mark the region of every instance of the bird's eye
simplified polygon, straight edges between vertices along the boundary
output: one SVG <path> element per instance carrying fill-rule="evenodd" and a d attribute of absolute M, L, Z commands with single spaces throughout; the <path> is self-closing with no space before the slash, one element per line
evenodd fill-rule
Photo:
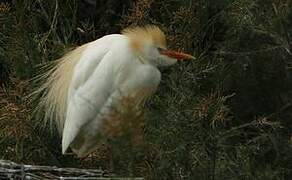
<path fill-rule="evenodd" d="M 165 51 L 167 49 L 159 47 L 156 49 L 160 52 Z"/>

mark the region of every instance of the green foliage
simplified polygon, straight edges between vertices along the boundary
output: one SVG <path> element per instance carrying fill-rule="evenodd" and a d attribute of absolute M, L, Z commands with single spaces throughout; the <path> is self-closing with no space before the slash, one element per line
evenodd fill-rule
<path fill-rule="evenodd" d="M 142 0 L 117 2 L 113 1 L 97 1 L 98 7 L 88 16 L 83 13 L 86 8 L 80 1 L 13 1 L 11 11 L 0 14 L 1 25 L 0 30 L 0 83 L 7 85 L 7 79 L 11 79 L 10 88 L 12 92 L 9 97 L 1 93 L 0 113 L 0 157 L 22 162 L 51 165 L 93 168 L 100 167 L 111 170 L 120 175 L 129 176 L 143 176 L 149 179 L 290 179 L 292 175 L 292 125 L 291 121 L 292 79 L 291 69 L 292 0 L 246 0 L 218 1 L 212 0 L 162 1 Z M 192 53 L 197 57 L 196 61 L 180 63 L 173 67 L 162 69 L 163 78 L 158 91 L 147 104 L 144 112 L 129 108 L 129 112 L 123 112 L 119 118 L 125 124 L 119 128 L 113 123 L 108 131 L 120 131 L 119 136 L 107 136 L 98 150 L 89 157 L 81 160 L 69 155 L 63 156 L 60 149 L 60 138 L 57 134 L 52 135 L 38 127 L 41 120 L 29 117 L 34 105 L 29 106 L 23 97 L 29 93 L 31 87 L 38 86 L 38 84 L 25 82 L 41 70 L 40 65 L 46 64 L 58 58 L 70 48 L 90 41 L 109 33 L 115 33 L 126 26 L 150 24 L 159 25 L 167 34 L 169 47 Z M 10 78 L 6 77 L 10 72 Z"/>

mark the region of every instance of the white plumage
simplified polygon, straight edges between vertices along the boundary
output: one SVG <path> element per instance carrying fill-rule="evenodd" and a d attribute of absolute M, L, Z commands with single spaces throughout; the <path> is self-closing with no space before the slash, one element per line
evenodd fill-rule
<path fill-rule="evenodd" d="M 61 59 L 59 64 L 52 71 L 46 83 L 40 89 L 45 89 L 46 93 L 40 103 L 48 108 L 46 117 L 51 118 L 58 118 L 57 122 L 62 136 L 62 151 L 64 154 L 69 147 L 80 157 L 83 157 L 95 150 L 98 144 L 98 138 L 102 130 L 102 124 L 109 119 L 107 118 L 114 108 L 121 108 L 121 102 L 124 97 L 133 97 L 138 105 L 155 92 L 162 76 L 156 66 L 161 66 L 172 65 L 177 61 L 175 58 L 181 59 L 186 58 L 194 58 L 186 54 L 166 50 L 166 46 L 164 34 L 156 26 L 146 26 L 148 27 L 126 29 L 123 34 L 108 35 L 80 47 L 66 55 Z M 64 87 L 60 86 L 64 82 Z"/>

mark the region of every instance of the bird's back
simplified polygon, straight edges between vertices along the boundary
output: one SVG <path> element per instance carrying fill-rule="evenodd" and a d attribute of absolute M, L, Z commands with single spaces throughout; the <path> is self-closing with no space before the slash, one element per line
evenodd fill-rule
<path fill-rule="evenodd" d="M 105 36 L 95 41 L 82 45 L 67 53 L 62 57 L 54 62 L 56 62 L 55 66 L 45 73 L 40 75 L 38 79 L 45 81 L 41 86 L 32 93 L 32 95 L 41 95 L 39 105 L 36 111 L 41 113 L 44 109 L 45 115 L 44 120 L 46 123 L 44 124 L 56 124 L 60 134 L 62 134 L 64 124 L 66 116 L 69 94 L 72 84 L 71 82 L 75 75 L 78 75 L 75 80 L 76 86 L 81 86 L 83 81 L 84 83 L 94 69 L 99 63 L 103 56 L 109 49 L 112 44 L 117 41 L 119 41 L 126 38 L 121 35 L 117 34 L 115 35 L 111 35 Z"/>

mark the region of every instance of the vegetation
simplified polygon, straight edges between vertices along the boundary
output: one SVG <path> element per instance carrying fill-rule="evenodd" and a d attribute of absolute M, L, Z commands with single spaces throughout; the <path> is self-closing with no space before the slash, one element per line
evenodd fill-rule
<path fill-rule="evenodd" d="M 0 110 L 0 158 L 19 162 L 43 165 L 56 165 L 60 167 L 101 168 L 123 176 L 142 176 L 148 179 L 285 179 L 292 178 L 292 82 L 292 0 L 286 0 L 168 0 L 157 0 L 97 1 L 96 8 L 89 12 L 82 1 L 72 0 L 53 1 L 37 0 L 18 0 L 7 4 L 6 8 L 0 8 L 0 79 L 1 89 Z M 163 76 L 159 89 L 142 111 L 129 108 L 129 112 L 122 113 L 119 118 L 126 121 L 117 136 L 109 136 L 95 153 L 84 159 L 79 159 L 72 155 L 62 156 L 60 146 L 60 137 L 42 126 L 42 119 L 32 116 L 36 105 L 30 98 L 26 98 L 33 88 L 39 86 L 39 82 L 31 81 L 38 73 L 44 71 L 55 60 L 71 48 L 98 38 L 110 33 L 117 33 L 126 26 L 155 24 L 161 27 L 167 34 L 169 47 L 192 53 L 197 57 L 196 61 L 184 62 L 169 68 L 161 69 Z M 117 130 L 113 124 L 108 131 Z"/>

